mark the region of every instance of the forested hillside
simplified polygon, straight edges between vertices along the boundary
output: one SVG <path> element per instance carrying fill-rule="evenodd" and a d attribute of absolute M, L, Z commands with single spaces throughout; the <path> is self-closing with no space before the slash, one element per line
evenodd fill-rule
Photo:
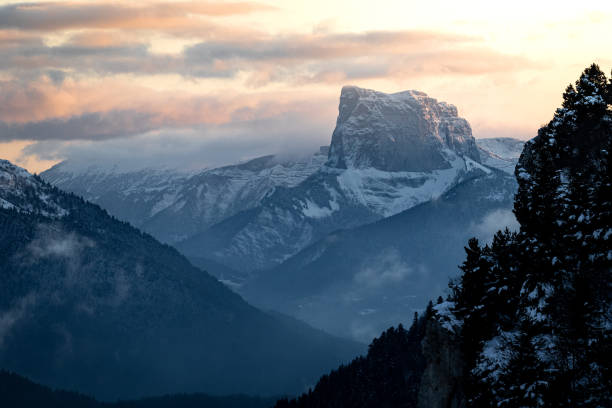
<path fill-rule="evenodd" d="M 334 407 L 359 408 L 363 407 L 402 408 L 416 407 L 420 382 L 426 361 L 420 350 L 420 346 L 425 334 L 425 324 L 432 316 L 433 310 L 431 304 L 422 317 L 415 316 L 412 326 L 407 330 L 400 325 L 396 328 L 390 328 L 384 332 L 370 344 L 367 355 L 356 359 L 348 365 L 339 367 L 328 375 L 323 376 L 312 390 L 296 399 L 284 399 L 277 402 L 275 408 Z"/>
<path fill-rule="evenodd" d="M 612 187 L 610 155 L 612 144 L 612 87 L 596 64 L 586 69 L 575 86 L 568 86 L 563 97 L 563 106 L 557 110 L 552 121 L 538 131 L 538 136 L 526 145 L 516 170 L 519 190 L 515 200 L 515 213 L 521 225 L 519 234 L 497 233 L 491 246 L 480 247 L 476 241 L 470 241 L 461 278 L 452 285 L 453 312 L 461 325 L 464 352 L 470 376 L 467 387 L 470 404 L 506 406 L 609 406 L 612 400 L 612 280 Z"/>

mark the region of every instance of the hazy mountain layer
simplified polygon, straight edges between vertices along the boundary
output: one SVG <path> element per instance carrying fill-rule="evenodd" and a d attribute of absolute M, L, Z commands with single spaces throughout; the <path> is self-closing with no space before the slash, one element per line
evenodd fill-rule
<path fill-rule="evenodd" d="M 464 257 L 463 247 L 468 238 L 475 236 L 488 237 L 495 231 L 506 226 L 515 227 L 516 222 L 511 211 L 513 199 L 517 186 L 514 178 L 498 170 L 491 170 L 488 175 L 464 182 L 453 188 L 437 199 L 417 206 L 394 216 L 357 228 L 333 232 L 247 284 L 241 290 L 247 299 L 263 307 L 276 309 L 295 316 L 325 330 L 369 342 L 380 331 L 399 322 L 409 323 L 414 312 L 422 309 L 429 299 L 443 292 L 450 278 L 458 273 L 457 266 Z"/>
<path fill-rule="evenodd" d="M 478 151 L 468 123 L 457 115 L 456 108 L 415 91 L 409 91 L 390 95 L 354 87 L 344 87 L 340 99 L 339 114 L 326 165 L 294 187 L 278 188 L 263 199 L 258 207 L 237 214 L 178 244 L 178 248 L 189 256 L 209 258 L 237 270 L 249 272 L 275 267 L 313 242 L 338 229 L 352 228 L 392 216 L 422 203 L 436 199 L 463 181 L 488 175 L 492 170 L 481 165 Z"/>
<path fill-rule="evenodd" d="M 126 171 L 109 165 L 97 166 L 68 161 L 59 164 L 41 174 L 45 180 L 65 190 L 82 196 L 108 210 L 111 214 L 140 228 L 164 242 L 172 243 L 189 237 L 226 218 L 244 210 L 257 206 L 261 200 L 278 186 L 294 186 L 316 171 L 326 160 L 326 154 L 320 152 L 301 158 L 282 158 L 271 155 L 251 160 L 244 163 L 187 174 L 171 170 L 149 169 Z"/>

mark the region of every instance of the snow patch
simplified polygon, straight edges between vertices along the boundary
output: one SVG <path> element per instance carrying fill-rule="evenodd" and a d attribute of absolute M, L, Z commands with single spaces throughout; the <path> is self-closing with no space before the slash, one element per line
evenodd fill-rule
<path fill-rule="evenodd" d="M 446 301 L 441 303 L 434 306 L 433 309 L 436 313 L 439 322 L 441 323 L 442 327 L 449 331 L 454 333 L 462 327 L 463 323 L 461 320 L 457 319 L 452 310 L 455 308 L 455 303 L 450 301 Z"/>

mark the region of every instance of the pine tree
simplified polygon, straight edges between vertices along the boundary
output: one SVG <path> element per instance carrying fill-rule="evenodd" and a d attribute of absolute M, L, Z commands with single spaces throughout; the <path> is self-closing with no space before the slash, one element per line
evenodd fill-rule
<path fill-rule="evenodd" d="M 468 394 L 474 406 L 524 406 L 545 407 L 585 406 L 602 407 L 611 401 L 611 364 L 601 356 L 611 355 L 612 299 L 612 201 L 609 156 L 612 145 L 612 83 L 594 63 L 584 71 L 574 86 L 569 84 L 563 95 L 563 103 L 549 123 L 538 131 L 538 136 L 527 143 L 515 172 L 519 186 L 515 201 L 515 214 L 521 226 L 519 233 L 497 232 L 491 245 L 481 248 L 475 240 L 469 241 L 461 277 L 451 285 L 455 315 L 463 320 L 462 336 L 471 378 Z"/>

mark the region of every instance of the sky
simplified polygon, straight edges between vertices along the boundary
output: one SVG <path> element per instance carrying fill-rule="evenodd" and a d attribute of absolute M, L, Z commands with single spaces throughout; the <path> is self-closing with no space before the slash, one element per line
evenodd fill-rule
<path fill-rule="evenodd" d="M 414 89 L 458 106 L 459 114 L 470 122 L 476 138 L 505 136 L 528 139 L 552 117 L 567 84 L 576 80 L 585 67 L 595 61 L 608 74 L 612 66 L 612 2 L 519 1 L 509 2 L 475 1 L 350 0 L 217 1 L 90 1 L 72 2 L 0 2 L 0 156 L 37 173 L 62 160 L 115 163 L 130 167 L 164 167 L 191 170 L 231 163 L 266 154 L 304 154 L 329 143 L 335 123 L 341 86 L 350 84 L 386 92 Z"/>

